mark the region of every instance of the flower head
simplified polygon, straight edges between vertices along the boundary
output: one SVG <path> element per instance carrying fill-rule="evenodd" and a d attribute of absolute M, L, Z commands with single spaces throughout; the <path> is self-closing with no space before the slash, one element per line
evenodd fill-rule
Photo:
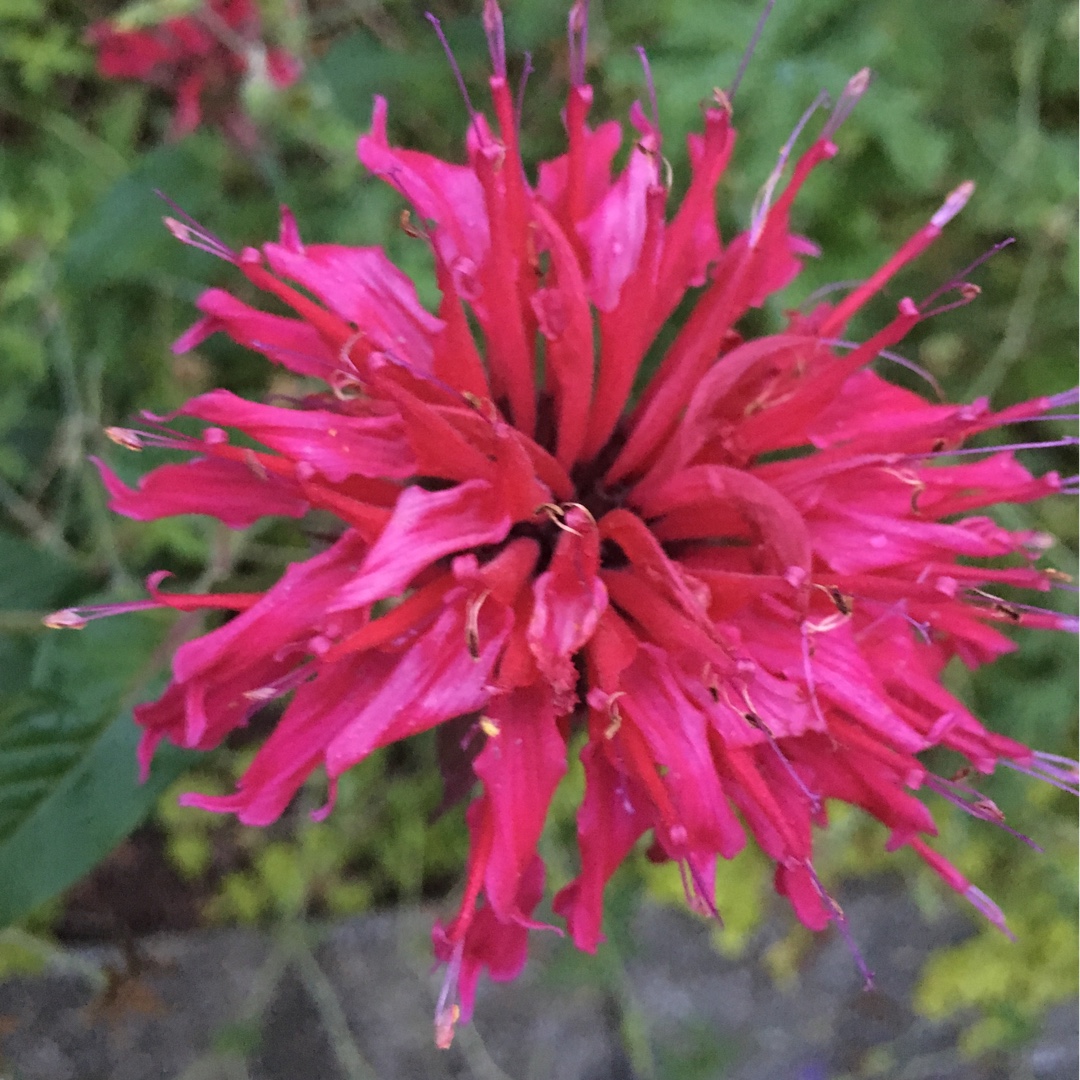
<path fill-rule="evenodd" d="M 255 131 L 240 102 L 241 90 L 246 80 L 259 79 L 277 88 L 289 87 L 298 77 L 302 68 L 297 58 L 284 50 L 266 47 L 261 38 L 261 20 L 254 0 L 206 0 L 194 14 L 175 17 L 147 27 L 126 28 L 111 20 L 93 24 L 87 38 L 98 50 L 99 74 L 112 79 L 133 79 L 163 88 L 176 100 L 170 135 L 174 139 L 191 133 L 205 118 L 221 127 L 242 146 L 249 147 L 255 142 Z"/>
<path fill-rule="evenodd" d="M 933 777 L 918 755 L 945 746 L 987 774 L 1001 761 L 1071 787 L 1073 767 L 987 730 L 940 682 L 952 657 L 976 667 L 1014 648 L 1000 626 L 1066 627 L 1062 616 L 996 598 L 999 586 L 1049 590 L 1055 579 L 1036 565 L 1047 538 L 1001 527 L 980 511 L 997 502 L 1026 502 L 1063 490 L 1058 475 L 1032 476 L 1009 449 L 964 451 L 964 440 L 1008 422 L 1044 416 L 1075 396 L 1045 397 L 995 413 L 986 403 L 936 404 L 877 375 L 872 362 L 950 299 L 901 300 L 892 319 L 863 343 L 843 339 L 850 318 L 937 235 L 972 193 L 963 183 L 891 260 L 841 299 L 792 316 L 783 332 L 744 341 L 739 320 L 794 278 L 815 245 L 791 230 L 792 203 L 808 175 L 838 152 L 833 137 L 869 81 L 859 72 L 800 157 L 787 145 L 743 233 L 720 237 L 713 197 L 733 148 L 732 105 L 718 92 L 689 143 L 692 175 L 682 203 L 671 209 L 657 123 L 635 106 L 629 160 L 612 172 L 622 132 L 614 121 L 590 127 L 581 5 L 571 15 L 572 81 L 565 109 L 567 151 L 530 174 L 521 161 L 497 4 L 486 4 L 495 126 L 473 112 L 462 165 L 390 145 L 382 98 L 358 156 L 413 207 L 412 232 L 430 247 L 442 300 L 433 314 L 381 249 L 305 243 L 286 209 L 278 241 L 236 252 L 193 222 L 169 221 L 179 239 L 224 258 L 294 314 L 268 314 L 214 288 L 199 298 L 202 319 L 175 344 L 183 352 L 218 331 L 321 387 L 292 404 L 256 404 L 219 389 L 192 399 L 178 413 L 208 424 L 201 439 L 171 432 L 165 419 L 147 416 L 149 431 L 114 430 L 116 442 L 189 449 L 192 460 L 155 469 L 132 491 L 99 462 L 115 510 L 140 520 L 200 511 L 240 529 L 265 516 L 327 511 L 341 522 L 340 536 L 260 595 L 174 596 L 152 583 L 150 604 L 235 611 L 227 623 L 177 649 L 172 682 L 159 701 L 138 707 L 144 769 L 159 741 L 210 749 L 271 699 L 289 696 L 283 715 L 230 796 L 187 795 L 186 802 L 261 825 L 275 820 L 315 769 L 336 778 L 379 747 L 462 717 L 468 734 L 448 763 L 448 787 L 476 792 L 467 814 L 471 848 L 460 909 L 433 937 L 447 973 L 437 1019 L 440 1043 L 471 1010 L 479 973 L 506 980 L 521 972 L 545 877 L 536 846 L 569 753 L 580 754 L 586 785 L 578 816 L 580 874 L 553 899 L 577 947 L 597 948 L 607 880 L 645 833 L 653 856 L 679 864 L 691 905 L 713 913 L 715 866 L 753 840 L 776 863 L 775 885 L 809 928 L 844 920 L 813 870 L 813 827 L 826 827 L 826 799 L 857 805 L 890 829 L 890 848 L 912 847 L 953 887 L 1003 927 L 999 910 L 925 842 L 937 829 L 918 791 L 927 787 L 994 821 L 990 803 L 962 781 Z M 694 303 L 641 394 L 633 387 L 673 312 L 689 293 Z M 56 624 L 76 625 L 95 612 L 66 612 Z M 961 276 L 946 288 L 961 299 L 972 292 Z M 226 428 L 258 444 L 238 446 Z"/>

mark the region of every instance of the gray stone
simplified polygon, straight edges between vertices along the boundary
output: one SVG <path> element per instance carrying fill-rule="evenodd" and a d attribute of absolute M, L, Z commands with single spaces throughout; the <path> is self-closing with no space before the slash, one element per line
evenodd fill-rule
<path fill-rule="evenodd" d="M 844 903 L 855 937 L 877 977 L 875 990 L 866 993 L 848 948 L 836 932 L 814 938 L 792 985 L 775 986 L 762 962 L 766 948 L 791 926 L 787 916 L 769 922 L 743 958 L 731 961 L 710 947 L 710 926 L 679 911 L 646 905 L 637 913 L 620 956 L 604 946 L 597 957 L 578 961 L 570 943 L 552 934 L 535 934 L 530 966 L 516 983 L 498 986 L 481 982 L 474 1024 L 460 1029 L 452 1050 L 440 1053 L 432 1043 L 432 1019 L 439 975 L 431 971 L 430 913 L 406 911 L 372 915 L 327 927 L 287 927 L 272 935 L 240 930 L 199 931 L 143 938 L 126 961 L 127 975 L 97 982 L 86 973 L 126 967 L 119 950 L 96 948 L 65 954 L 63 964 L 41 976 L 0 982 L 0 1080 L 550 1080 L 635 1080 L 635 1061 L 660 1080 L 836 1080 L 874 1075 L 905 1080 L 1074 1080 L 1078 1073 L 1076 1006 L 1052 1009 L 1038 1038 L 1028 1047 L 969 1062 L 957 1052 L 958 1023 L 932 1023 L 911 1010 L 911 995 L 928 952 L 970 934 L 971 922 L 958 912 L 930 924 L 890 878 L 846 894 Z"/>

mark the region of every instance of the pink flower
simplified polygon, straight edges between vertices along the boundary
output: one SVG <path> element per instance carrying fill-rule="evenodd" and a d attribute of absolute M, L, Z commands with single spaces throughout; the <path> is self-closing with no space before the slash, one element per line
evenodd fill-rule
<path fill-rule="evenodd" d="M 179 413 L 208 424 L 201 440 L 170 432 L 166 419 L 147 416 L 150 432 L 113 431 L 119 443 L 186 448 L 194 460 L 153 470 L 133 491 L 100 464 L 115 510 L 139 519 L 200 510 L 238 529 L 265 515 L 327 510 L 341 521 L 340 536 L 261 595 L 186 597 L 161 593 L 130 606 L 215 606 L 237 613 L 225 625 L 179 647 L 163 698 L 138 708 L 144 770 L 159 740 L 210 749 L 270 699 L 290 695 L 283 716 L 231 796 L 187 795 L 186 804 L 233 813 L 250 825 L 275 821 L 314 769 L 326 770 L 332 805 L 336 778 L 379 747 L 465 716 L 469 735 L 447 763 L 448 790 L 476 790 L 467 817 L 472 845 L 460 909 L 433 937 L 447 974 L 436 1020 L 440 1045 L 471 1011 L 479 973 L 510 980 L 521 971 L 545 880 L 536 846 L 569 753 L 580 753 L 586 787 L 578 818 L 580 874 L 553 899 L 578 948 L 597 948 L 607 880 L 645 833 L 654 857 L 678 863 L 692 906 L 713 913 L 715 866 L 753 840 L 776 864 L 775 886 L 809 928 L 845 922 L 812 868 L 813 828 L 826 828 L 826 799 L 857 805 L 890 829 L 889 848 L 910 847 L 1002 928 L 1002 913 L 925 842 L 937 829 L 918 791 L 928 786 L 986 818 L 993 804 L 962 782 L 931 776 L 919 753 L 946 746 L 986 775 L 1000 762 L 1071 787 L 1074 767 L 986 730 L 940 683 L 952 657 L 974 668 L 1014 648 L 1000 626 L 1067 627 L 1063 616 L 996 598 L 1000 585 L 1048 591 L 1055 579 L 1036 565 L 1047 538 L 1002 528 L 979 512 L 995 502 L 1028 502 L 1063 490 L 1058 475 L 1032 476 L 1007 448 L 967 451 L 963 441 L 1004 423 L 1043 417 L 1076 396 L 1045 397 L 995 413 L 986 403 L 934 404 L 876 374 L 872 362 L 948 302 L 900 300 L 895 317 L 863 344 L 840 344 L 850 317 L 938 235 L 972 193 L 963 183 L 891 260 L 841 300 L 792 315 L 784 332 L 744 341 L 739 320 L 794 278 L 814 245 L 791 230 L 792 202 L 809 174 L 836 154 L 835 133 L 868 84 L 859 72 L 783 183 L 786 147 L 745 232 L 721 239 L 713 199 L 734 144 L 730 102 L 717 93 L 689 147 L 693 173 L 683 202 L 671 212 L 656 124 L 634 107 L 634 141 L 622 172 L 611 172 L 621 132 L 613 121 L 590 128 L 582 8 L 571 13 L 573 76 L 565 111 L 569 147 L 530 178 L 521 161 L 497 5 L 484 11 L 495 70 L 490 82 L 497 128 L 474 112 L 463 165 L 390 145 L 382 98 L 358 156 L 413 206 L 416 236 L 431 248 L 442 299 L 436 314 L 423 309 L 410 282 L 379 249 L 304 243 L 287 209 L 278 241 L 236 253 L 193 223 L 168 222 L 178 238 L 226 259 L 295 314 L 269 315 L 217 289 L 201 296 L 202 319 L 175 345 L 182 352 L 219 331 L 323 387 L 288 405 L 253 404 L 220 389 L 193 399 Z M 631 390 L 662 329 L 689 291 L 694 304 L 640 397 Z M 98 612 L 67 611 L 53 621 L 75 625 Z M 946 288 L 968 300 L 974 289 L 959 278 Z"/>
<path fill-rule="evenodd" d="M 88 40 L 98 48 L 98 71 L 109 79 L 133 79 L 163 88 L 176 99 L 170 137 L 177 140 L 195 130 L 204 118 L 218 125 L 244 147 L 252 146 L 256 138 L 254 126 L 244 111 L 240 99 L 242 85 L 248 78 L 261 77 L 279 89 L 290 86 L 300 76 L 300 60 L 284 50 L 266 47 L 261 38 L 261 20 L 254 0 L 207 0 L 196 13 L 173 18 L 144 29 L 122 29 L 110 21 L 97 22 L 88 30 Z"/>

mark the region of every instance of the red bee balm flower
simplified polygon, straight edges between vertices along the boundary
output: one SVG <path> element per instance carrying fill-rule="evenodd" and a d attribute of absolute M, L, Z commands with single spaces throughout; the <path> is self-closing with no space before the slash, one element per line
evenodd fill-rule
<path fill-rule="evenodd" d="M 837 153 L 836 130 L 868 85 L 858 73 L 782 187 L 786 147 L 745 232 L 721 242 L 713 196 L 734 144 L 729 97 L 717 93 L 689 144 L 692 178 L 679 208 L 669 215 L 658 127 L 634 107 L 635 142 L 624 170 L 612 176 L 619 125 L 588 126 L 583 7 L 571 13 L 572 80 L 565 113 L 569 149 L 529 178 L 521 161 L 498 7 L 484 10 L 494 66 L 490 84 L 498 130 L 473 112 L 464 166 L 389 145 L 382 98 L 358 157 L 411 203 L 433 256 L 442 301 L 433 315 L 381 249 L 304 243 L 285 209 L 279 241 L 236 253 L 194 223 L 168 222 L 179 239 L 220 256 L 296 314 L 269 315 L 213 288 L 198 300 L 204 317 L 175 344 L 183 352 L 218 331 L 328 388 L 287 406 L 250 403 L 220 389 L 192 399 L 178 413 L 210 424 L 200 440 L 174 433 L 150 415 L 151 432 L 112 431 L 119 443 L 187 448 L 195 459 L 155 469 L 132 491 L 99 462 L 115 511 L 142 520 L 196 511 L 240 529 L 265 516 L 328 511 L 344 524 L 339 538 L 260 595 L 176 596 L 161 593 L 126 607 L 215 607 L 237 613 L 225 625 L 179 647 L 165 695 L 136 709 L 144 771 L 159 740 L 209 750 L 269 700 L 291 694 L 281 719 L 230 796 L 186 795 L 185 802 L 260 825 L 275 821 L 314 769 L 336 778 L 379 747 L 459 718 L 455 785 L 480 788 L 466 815 L 472 844 L 460 910 L 433 935 L 447 973 L 436 1019 L 440 1045 L 471 1012 L 480 969 L 503 981 L 521 972 L 545 877 L 536 846 L 571 747 L 582 761 L 586 788 L 578 818 L 580 875 L 553 898 L 578 948 L 597 948 L 606 881 L 646 832 L 653 855 L 679 864 L 692 906 L 713 913 L 715 868 L 752 838 L 776 864 L 775 885 L 811 929 L 844 919 L 812 870 L 812 826 L 825 827 L 827 798 L 858 806 L 890 828 L 890 848 L 909 846 L 1003 929 L 999 909 L 924 842 L 936 825 L 916 791 L 927 786 L 991 820 L 1001 814 L 967 785 L 931 776 L 917 755 L 939 745 L 958 752 L 981 774 L 1002 762 L 1070 788 L 1073 766 L 986 730 L 939 682 L 951 657 L 976 667 L 1014 648 L 999 624 L 1066 628 L 1064 616 L 996 599 L 997 585 L 1049 590 L 1054 576 L 1034 565 L 1048 538 L 1004 529 L 976 511 L 996 502 L 1025 502 L 1064 490 L 1057 473 L 1034 478 L 1007 448 L 960 450 L 963 440 L 1004 423 L 1039 418 L 1076 399 L 1071 392 L 992 412 L 987 404 L 935 405 L 875 374 L 871 362 L 948 302 L 900 300 L 894 319 L 861 345 L 839 342 L 850 317 L 938 235 L 972 192 L 964 183 L 892 259 L 841 300 L 792 317 L 783 333 L 743 341 L 738 320 L 794 278 L 813 245 L 790 230 L 791 203 L 810 172 Z M 631 389 L 663 326 L 690 289 L 695 303 L 640 397 Z M 98 611 L 62 612 L 53 622 L 76 626 Z M 232 444 L 226 426 L 265 448 Z M 947 288 L 968 299 L 974 288 L 958 279 Z"/>
<path fill-rule="evenodd" d="M 109 20 L 96 23 L 88 30 L 88 40 L 98 48 L 98 72 L 109 79 L 130 79 L 161 86 L 174 96 L 176 104 L 170 136 L 177 139 L 196 129 L 205 116 L 244 146 L 252 146 L 256 137 L 252 122 L 244 113 L 239 100 L 244 79 L 261 76 L 278 89 L 288 87 L 300 76 L 301 62 L 284 50 L 265 47 L 261 39 L 261 20 L 254 0 L 207 0 L 196 13 L 170 19 L 145 29 L 122 29 Z"/>

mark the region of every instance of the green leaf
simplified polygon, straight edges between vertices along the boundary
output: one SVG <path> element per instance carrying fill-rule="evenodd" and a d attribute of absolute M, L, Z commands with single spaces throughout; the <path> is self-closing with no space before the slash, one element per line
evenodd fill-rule
<path fill-rule="evenodd" d="M 221 151 L 215 143 L 197 137 L 153 150 L 129 173 L 116 182 L 87 215 L 82 228 L 72 237 L 65 261 L 68 278 L 76 289 L 167 273 L 197 276 L 198 268 L 205 263 L 205 256 L 179 244 L 162 224 L 162 217 L 179 215 L 156 193 L 160 192 L 197 219 L 208 215 L 220 198 Z"/>
<path fill-rule="evenodd" d="M 0 842 L 0 927 L 21 919 L 88 872 L 146 816 L 165 787 L 188 766 L 195 755 L 166 745 L 156 755 L 148 783 L 139 785 L 134 757 L 140 733 L 128 714 L 116 718 L 88 741 L 81 738 L 79 716 L 39 714 L 41 743 L 23 746 L 23 756 L 17 759 L 8 746 L 0 751 L 0 817 L 19 795 L 20 785 L 47 789 L 30 814 L 23 816 L 18 826 Z"/>
<path fill-rule="evenodd" d="M 64 595 L 79 579 L 79 572 L 71 563 L 22 539 L 0 532 L 0 567 L 4 567 L 0 579 L 0 610 L 27 610 L 35 608 L 46 609 L 60 602 Z"/>
<path fill-rule="evenodd" d="M 136 760 L 139 732 L 124 704 L 147 695 L 159 681 L 153 654 L 161 639 L 160 624 L 153 619 L 128 617 L 96 622 L 83 631 L 56 631 L 43 636 L 23 685 L 16 687 L 0 714 L 0 926 L 22 918 L 90 870 L 149 813 L 161 792 L 186 767 L 194 754 L 163 746 L 146 785 L 139 784 Z"/>

